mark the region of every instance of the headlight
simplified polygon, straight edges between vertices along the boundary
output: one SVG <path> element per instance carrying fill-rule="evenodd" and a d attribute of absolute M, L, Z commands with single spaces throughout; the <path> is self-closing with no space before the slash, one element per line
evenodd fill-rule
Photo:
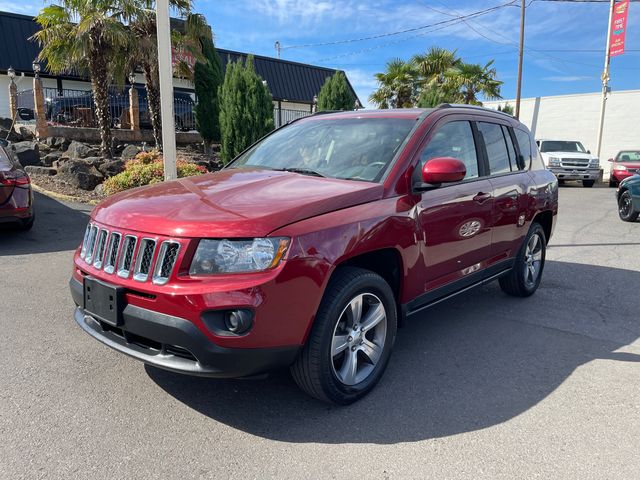
<path fill-rule="evenodd" d="M 599 168 L 600 165 L 599 160 L 600 159 L 595 158 L 597 159 L 591 159 L 589 163 L 589 167 L 592 168 Z"/>
<path fill-rule="evenodd" d="M 627 167 L 623 165 L 617 164 L 612 168 L 615 170 L 622 171 L 626 171 L 627 169 Z"/>
<path fill-rule="evenodd" d="M 190 275 L 207 274 L 253 272 L 267 270 L 278 265 L 284 256 L 288 247 L 290 239 L 282 237 L 260 238 L 245 240 L 232 240 L 224 239 L 216 240 L 204 239 L 200 241 L 189 270 Z"/>
<path fill-rule="evenodd" d="M 551 166 L 561 167 L 560 159 L 559 157 L 549 157 L 549 161 L 548 165 Z"/>

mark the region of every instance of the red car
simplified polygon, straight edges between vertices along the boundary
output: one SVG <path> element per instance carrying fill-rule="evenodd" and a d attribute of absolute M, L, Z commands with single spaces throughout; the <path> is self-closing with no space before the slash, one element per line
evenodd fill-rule
<path fill-rule="evenodd" d="M 30 182 L 30 178 L 10 152 L 6 141 L 0 139 L 0 224 L 8 224 L 22 230 L 28 230 L 32 228 L 34 222 L 35 216 L 33 208 L 33 195 Z"/>
<path fill-rule="evenodd" d="M 640 172 L 640 150 L 626 150 L 618 152 L 615 158 L 609 159 L 612 164 L 610 175 L 609 186 L 612 187 L 617 187 L 623 179 L 632 176 L 637 172 Z"/>
<path fill-rule="evenodd" d="M 533 294 L 542 280 L 546 245 L 553 231 L 558 205 L 557 179 L 542 164 L 534 141 L 526 127 L 509 115 L 477 107 L 443 105 L 434 109 L 364 111 L 316 114 L 278 129 L 244 152 L 222 171 L 128 191 L 107 199 L 93 211 L 82 245 L 75 254 L 71 291 L 76 304 L 75 320 L 86 332 L 102 343 L 151 365 L 182 373 L 215 377 L 241 377 L 259 374 L 275 367 L 290 366 L 295 381 L 308 394 L 328 402 L 348 404 L 362 397 L 379 381 L 390 358 L 399 322 L 474 286 L 498 279 L 505 293 L 522 297 Z"/>

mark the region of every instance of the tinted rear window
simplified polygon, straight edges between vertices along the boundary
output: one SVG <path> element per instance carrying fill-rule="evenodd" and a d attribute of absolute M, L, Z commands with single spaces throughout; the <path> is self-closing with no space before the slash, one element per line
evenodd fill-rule
<path fill-rule="evenodd" d="M 491 174 L 497 174 L 511 172 L 510 162 L 505 139 L 501 125 L 484 122 L 478 122 L 478 129 L 483 137 L 486 148 Z"/>
<path fill-rule="evenodd" d="M 532 156 L 531 143 L 530 138 L 528 133 L 515 127 L 514 131 L 517 142 L 519 147 L 520 153 L 520 158 L 518 163 L 519 168 L 522 169 L 526 168 L 526 166 L 530 164 Z"/>

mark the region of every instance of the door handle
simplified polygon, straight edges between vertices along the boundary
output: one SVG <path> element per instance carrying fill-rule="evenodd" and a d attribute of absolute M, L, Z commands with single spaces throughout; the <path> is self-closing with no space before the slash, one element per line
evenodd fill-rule
<path fill-rule="evenodd" d="M 473 199 L 475 202 L 480 204 L 484 203 L 490 199 L 493 196 L 489 193 L 480 192 L 474 196 Z"/>

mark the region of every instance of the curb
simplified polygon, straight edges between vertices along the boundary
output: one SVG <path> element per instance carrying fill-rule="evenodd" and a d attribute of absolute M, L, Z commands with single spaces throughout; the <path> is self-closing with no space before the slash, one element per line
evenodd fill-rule
<path fill-rule="evenodd" d="M 82 199 L 82 198 L 55 192 L 42 188 L 32 181 L 31 180 L 31 185 L 34 190 L 44 195 L 60 200 L 73 202 L 91 205 L 96 205 L 100 202 L 97 200 L 91 200 L 87 201 Z"/>

